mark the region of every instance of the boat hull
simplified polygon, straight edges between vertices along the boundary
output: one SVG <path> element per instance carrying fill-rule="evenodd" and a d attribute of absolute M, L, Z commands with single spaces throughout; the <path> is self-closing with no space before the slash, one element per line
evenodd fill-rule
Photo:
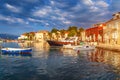
<path fill-rule="evenodd" d="M 66 49 L 74 49 L 78 47 L 83 47 L 80 45 L 71 45 L 67 44 L 69 45 L 63 45 L 63 48 Z"/>
<path fill-rule="evenodd" d="M 85 51 L 94 50 L 95 48 L 95 46 L 84 46 L 80 47 L 77 47 L 73 50 L 80 51 Z"/>
<path fill-rule="evenodd" d="M 51 46 L 61 46 L 69 44 L 72 44 L 73 46 L 74 42 L 67 42 L 55 41 L 47 40 L 48 44 Z"/>
<path fill-rule="evenodd" d="M 19 48 L 2 48 L 1 51 L 3 53 L 29 53 L 33 50 L 30 48 L 23 49 Z"/>

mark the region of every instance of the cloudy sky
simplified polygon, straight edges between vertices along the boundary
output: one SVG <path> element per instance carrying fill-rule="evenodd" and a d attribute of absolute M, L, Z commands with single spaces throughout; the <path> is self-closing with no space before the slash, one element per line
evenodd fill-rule
<path fill-rule="evenodd" d="M 93 24 L 100 22 L 103 22 L 108 20 L 113 17 L 112 16 L 113 13 L 118 12 L 120 11 L 120 0 L 0 0 L 0 33 L 6 33 L 15 34 L 19 35 L 25 32 L 36 31 L 43 30 L 47 30 L 49 31 L 53 28 L 62 29 L 66 29 L 70 26 L 76 26 L 81 27 L 88 28 Z"/>

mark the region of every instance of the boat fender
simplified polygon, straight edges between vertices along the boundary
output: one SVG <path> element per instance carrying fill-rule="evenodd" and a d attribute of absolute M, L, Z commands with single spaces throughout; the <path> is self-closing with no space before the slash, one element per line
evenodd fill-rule
<path fill-rule="evenodd" d="M 79 50 L 76 52 L 79 53 L 81 51 Z"/>

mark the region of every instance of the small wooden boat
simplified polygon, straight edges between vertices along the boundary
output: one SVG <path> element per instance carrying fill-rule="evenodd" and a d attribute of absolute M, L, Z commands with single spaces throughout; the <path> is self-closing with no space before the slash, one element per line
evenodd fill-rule
<path fill-rule="evenodd" d="M 95 48 L 95 46 L 85 45 L 81 47 L 78 47 L 74 48 L 74 50 L 81 51 L 94 50 Z"/>
<path fill-rule="evenodd" d="M 30 48 L 1 48 L 1 52 L 4 53 L 29 53 L 33 50 Z"/>

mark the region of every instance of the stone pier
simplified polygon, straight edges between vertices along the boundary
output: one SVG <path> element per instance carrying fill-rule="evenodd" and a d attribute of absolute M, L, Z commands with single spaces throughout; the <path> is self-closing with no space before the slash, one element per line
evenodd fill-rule
<path fill-rule="evenodd" d="M 100 44 L 96 45 L 97 48 L 101 48 L 114 51 L 120 51 L 120 45 L 116 44 L 108 44 L 98 43 Z"/>

